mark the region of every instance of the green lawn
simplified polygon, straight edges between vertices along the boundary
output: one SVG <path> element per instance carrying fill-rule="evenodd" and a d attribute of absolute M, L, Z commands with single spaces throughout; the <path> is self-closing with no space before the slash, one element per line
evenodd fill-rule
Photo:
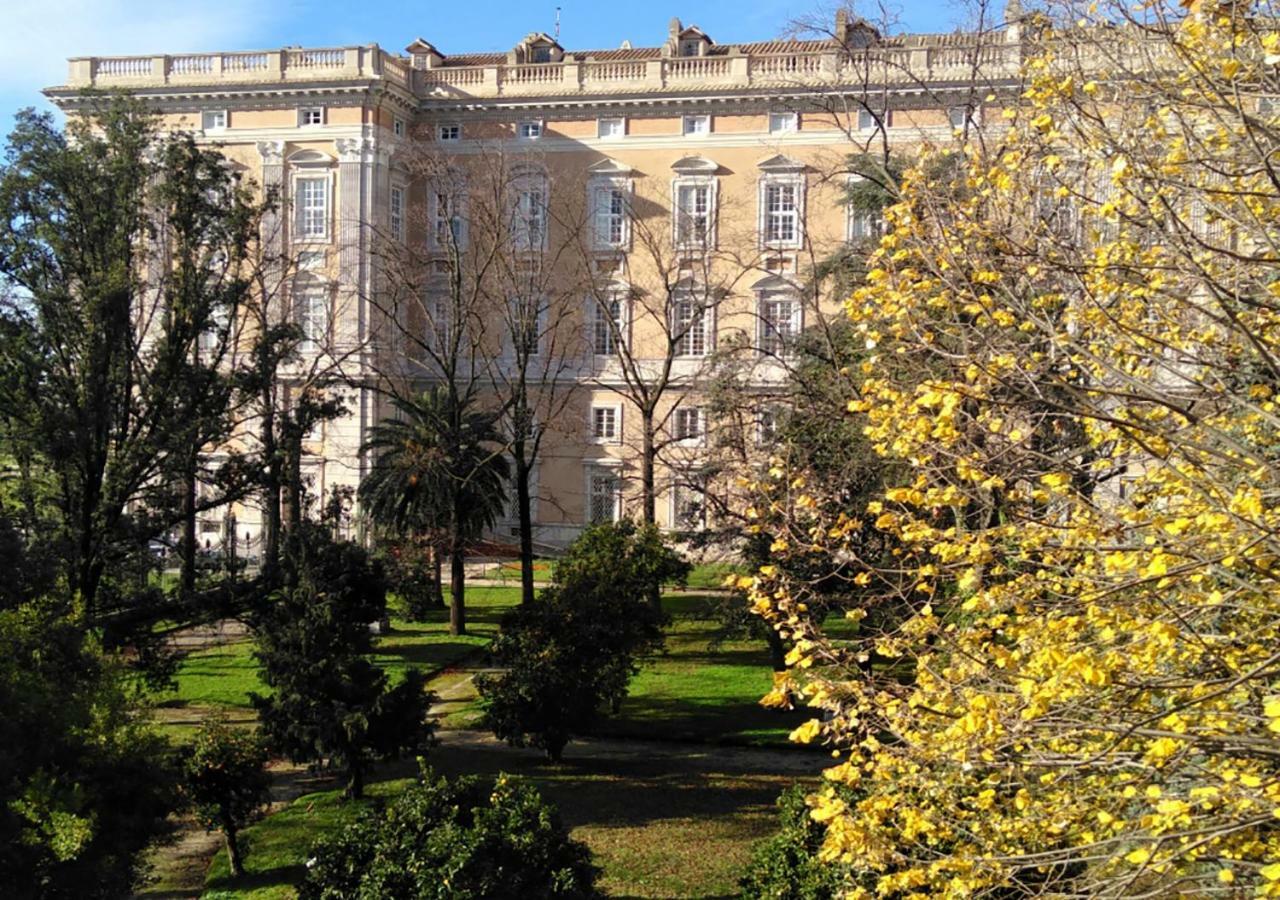
<path fill-rule="evenodd" d="M 434 672 L 454 664 L 476 649 L 487 644 L 495 634 L 502 614 L 520 601 L 517 588 L 470 587 L 467 592 L 468 634 L 455 637 L 448 634 L 448 610 L 432 611 L 428 623 L 410 622 L 393 616 L 391 632 L 377 640 L 375 658 L 395 679 L 410 665 Z M 215 707 L 237 709 L 249 709 L 248 692 L 266 693 L 266 689 L 258 677 L 252 642 L 248 639 L 192 653 L 184 658 L 177 673 L 178 690 L 156 697 L 161 706 Z"/>
<path fill-rule="evenodd" d="M 719 640 L 721 627 L 714 614 L 719 597 L 666 597 L 663 604 L 672 618 L 664 652 L 644 660 L 617 715 L 609 717 L 596 730 L 601 734 L 653 739 L 671 739 L 759 745 L 786 745 L 789 732 L 811 716 L 803 711 L 782 712 L 762 708 L 757 701 L 772 688 L 772 675 L 764 640 Z"/>
<path fill-rule="evenodd" d="M 737 895 L 737 881 L 756 843 L 776 827 L 775 797 L 797 776 L 761 772 L 739 763 L 731 747 L 714 752 L 673 750 L 669 756 L 621 760 L 573 759 L 572 746 L 563 765 L 546 765 L 534 751 L 516 755 L 491 747 L 450 748 L 446 743 L 429 754 L 429 762 L 438 773 L 451 775 L 505 771 L 530 779 L 557 809 L 574 837 L 587 843 L 604 873 L 600 885 L 609 895 L 635 897 L 728 897 Z M 355 805 L 341 803 L 336 790 L 303 796 L 286 810 L 249 829 L 245 878 L 230 880 L 224 852 L 217 856 L 207 875 L 205 900 L 280 900 L 293 897 L 292 885 L 303 877 L 310 848 L 317 836 L 343 826 L 354 813 Z M 403 788 L 408 768 L 402 765 L 384 781 L 371 785 L 370 794 L 383 796 Z M 823 762 L 814 759 L 815 774 Z"/>

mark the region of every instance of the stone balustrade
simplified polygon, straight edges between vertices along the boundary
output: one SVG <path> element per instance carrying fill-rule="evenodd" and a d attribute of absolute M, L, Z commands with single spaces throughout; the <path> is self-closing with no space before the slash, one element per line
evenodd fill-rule
<path fill-rule="evenodd" d="M 222 83 L 318 82 L 381 78 L 423 97 L 553 96 L 684 90 L 834 85 L 935 83 L 974 78 L 994 80 L 1016 76 L 1021 60 L 1021 43 L 995 38 L 980 44 L 948 42 L 875 46 L 849 54 L 834 51 L 746 54 L 732 47 L 717 55 L 601 61 L 575 54 L 559 62 L 413 68 L 406 57 L 389 54 L 375 45 L 136 57 L 85 57 L 71 59 L 67 88 L 133 88 L 168 85 L 214 85 Z"/>

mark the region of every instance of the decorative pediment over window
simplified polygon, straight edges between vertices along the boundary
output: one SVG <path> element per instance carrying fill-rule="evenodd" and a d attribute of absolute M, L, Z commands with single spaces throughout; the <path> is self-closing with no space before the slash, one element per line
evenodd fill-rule
<path fill-rule="evenodd" d="M 798 291 L 798 285 L 792 281 L 776 274 L 770 274 L 761 278 L 751 285 L 751 290 L 758 293 L 766 293 L 790 291 Z"/>
<path fill-rule="evenodd" d="M 317 150 L 301 150 L 288 155 L 287 162 L 293 166 L 327 166 L 334 163 L 334 158 Z"/>
<path fill-rule="evenodd" d="M 595 176 L 615 176 L 619 177 L 631 175 L 635 172 L 633 168 L 617 160 L 610 158 L 606 158 L 588 167 L 588 174 Z"/>
<path fill-rule="evenodd" d="M 701 156 L 687 156 L 679 159 L 671 165 L 672 170 L 678 173 L 688 175 L 712 175 L 718 171 L 719 165 L 713 161 Z"/>
<path fill-rule="evenodd" d="M 791 173 L 798 173 L 803 171 L 805 167 L 803 163 L 790 158 L 784 155 L 778 154 L 770 157 L 758 163 L 758 168 L 764 172 Z"/>

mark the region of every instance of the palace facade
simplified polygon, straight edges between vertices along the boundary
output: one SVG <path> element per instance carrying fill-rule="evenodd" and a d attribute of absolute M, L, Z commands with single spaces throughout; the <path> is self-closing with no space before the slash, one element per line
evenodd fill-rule
<path fill-rule="evenodd" d="M 540 438 L 532 470 L 537 541 L 560 546 L 591 520 L 641 515 L 648 458 L 658 524 L 676 530 L 696 530 L 706 519 L 704 464 L 722 426 L 704 400 L 708 382 L 728 359 L 761 399 L 752 411 L 752 443 L 767 451 L 776 412 L 768 393 L 785 376 L 790 346 L 799 334 L 839 315 L 841 297 L 815 273 L 823 263 L 879 230 L 878 216 L 847 201 L 856 158 L 880 159 L 999 128 L 1001 110 L 1017 92 L 1024 49 L 1014 5 L 1004 26 L 978 33 L 889 35 L 840 16 L 824 37 L 727 45 L 673 19 L 663 42 L 605 50 L 569 50 L 548 34 L 529 34 L 506 53 L 450 54 L 419 38 L 398 55 L 374 46 L 71 59 L 67 83 L 45 93 L 69 114 L 86 108 L 93 90 L 124 90 L 153 104 L 165 128 L 187 130 L 219 148 L 247 177 L 282 200 L 263 240 L 287 258 L 284 311 L 304 333 L 294 379 L 301 388 L 319 375 L 347 383 L 347 412 L 306 436 L 304 469 L 315 497 L 358 484 L 370 461 L 360 449 L 372 425 L 390 412 L 387 396 L 452 378 L 484 404 L 506 409 L 507 428 Z M 248 507 L 235 511 L 239 538 L 255 538 L 259 514 Z M 203 540 L 221 538 L 221 519 L 201 523 Z M 515 508 L 496 536 L 513 541 Z"/>

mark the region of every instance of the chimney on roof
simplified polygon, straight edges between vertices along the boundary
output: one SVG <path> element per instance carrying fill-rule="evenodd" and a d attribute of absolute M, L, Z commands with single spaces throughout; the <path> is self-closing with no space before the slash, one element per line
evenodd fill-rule
<path fill-rule="evenodd" d="M 842 8 L 836 11 L 834 35 L 836 42 L 842 46 L 846 46 L 848 42 L 848 32 L 849 28 L 848 13 L 846 9 Z"/>
<path fill-rule="evenodd" d="M 1025 14 L 1020 0 L 1007 0 L 1005 10 L 1006 41 L 1011 42 L 1018 42 L 1022 36 L 1022 24 Z"/>
<path fill-rule="evenodd" d="M 683 29 L 681 21 L 678 17 L 674 17 L 669 21 L 668 30 L 668 35 L 666 40 L 662 47 L 661 54 L 664 57 L 675 57 L 679 56 L 679 46 L 680 34 Z"/>

